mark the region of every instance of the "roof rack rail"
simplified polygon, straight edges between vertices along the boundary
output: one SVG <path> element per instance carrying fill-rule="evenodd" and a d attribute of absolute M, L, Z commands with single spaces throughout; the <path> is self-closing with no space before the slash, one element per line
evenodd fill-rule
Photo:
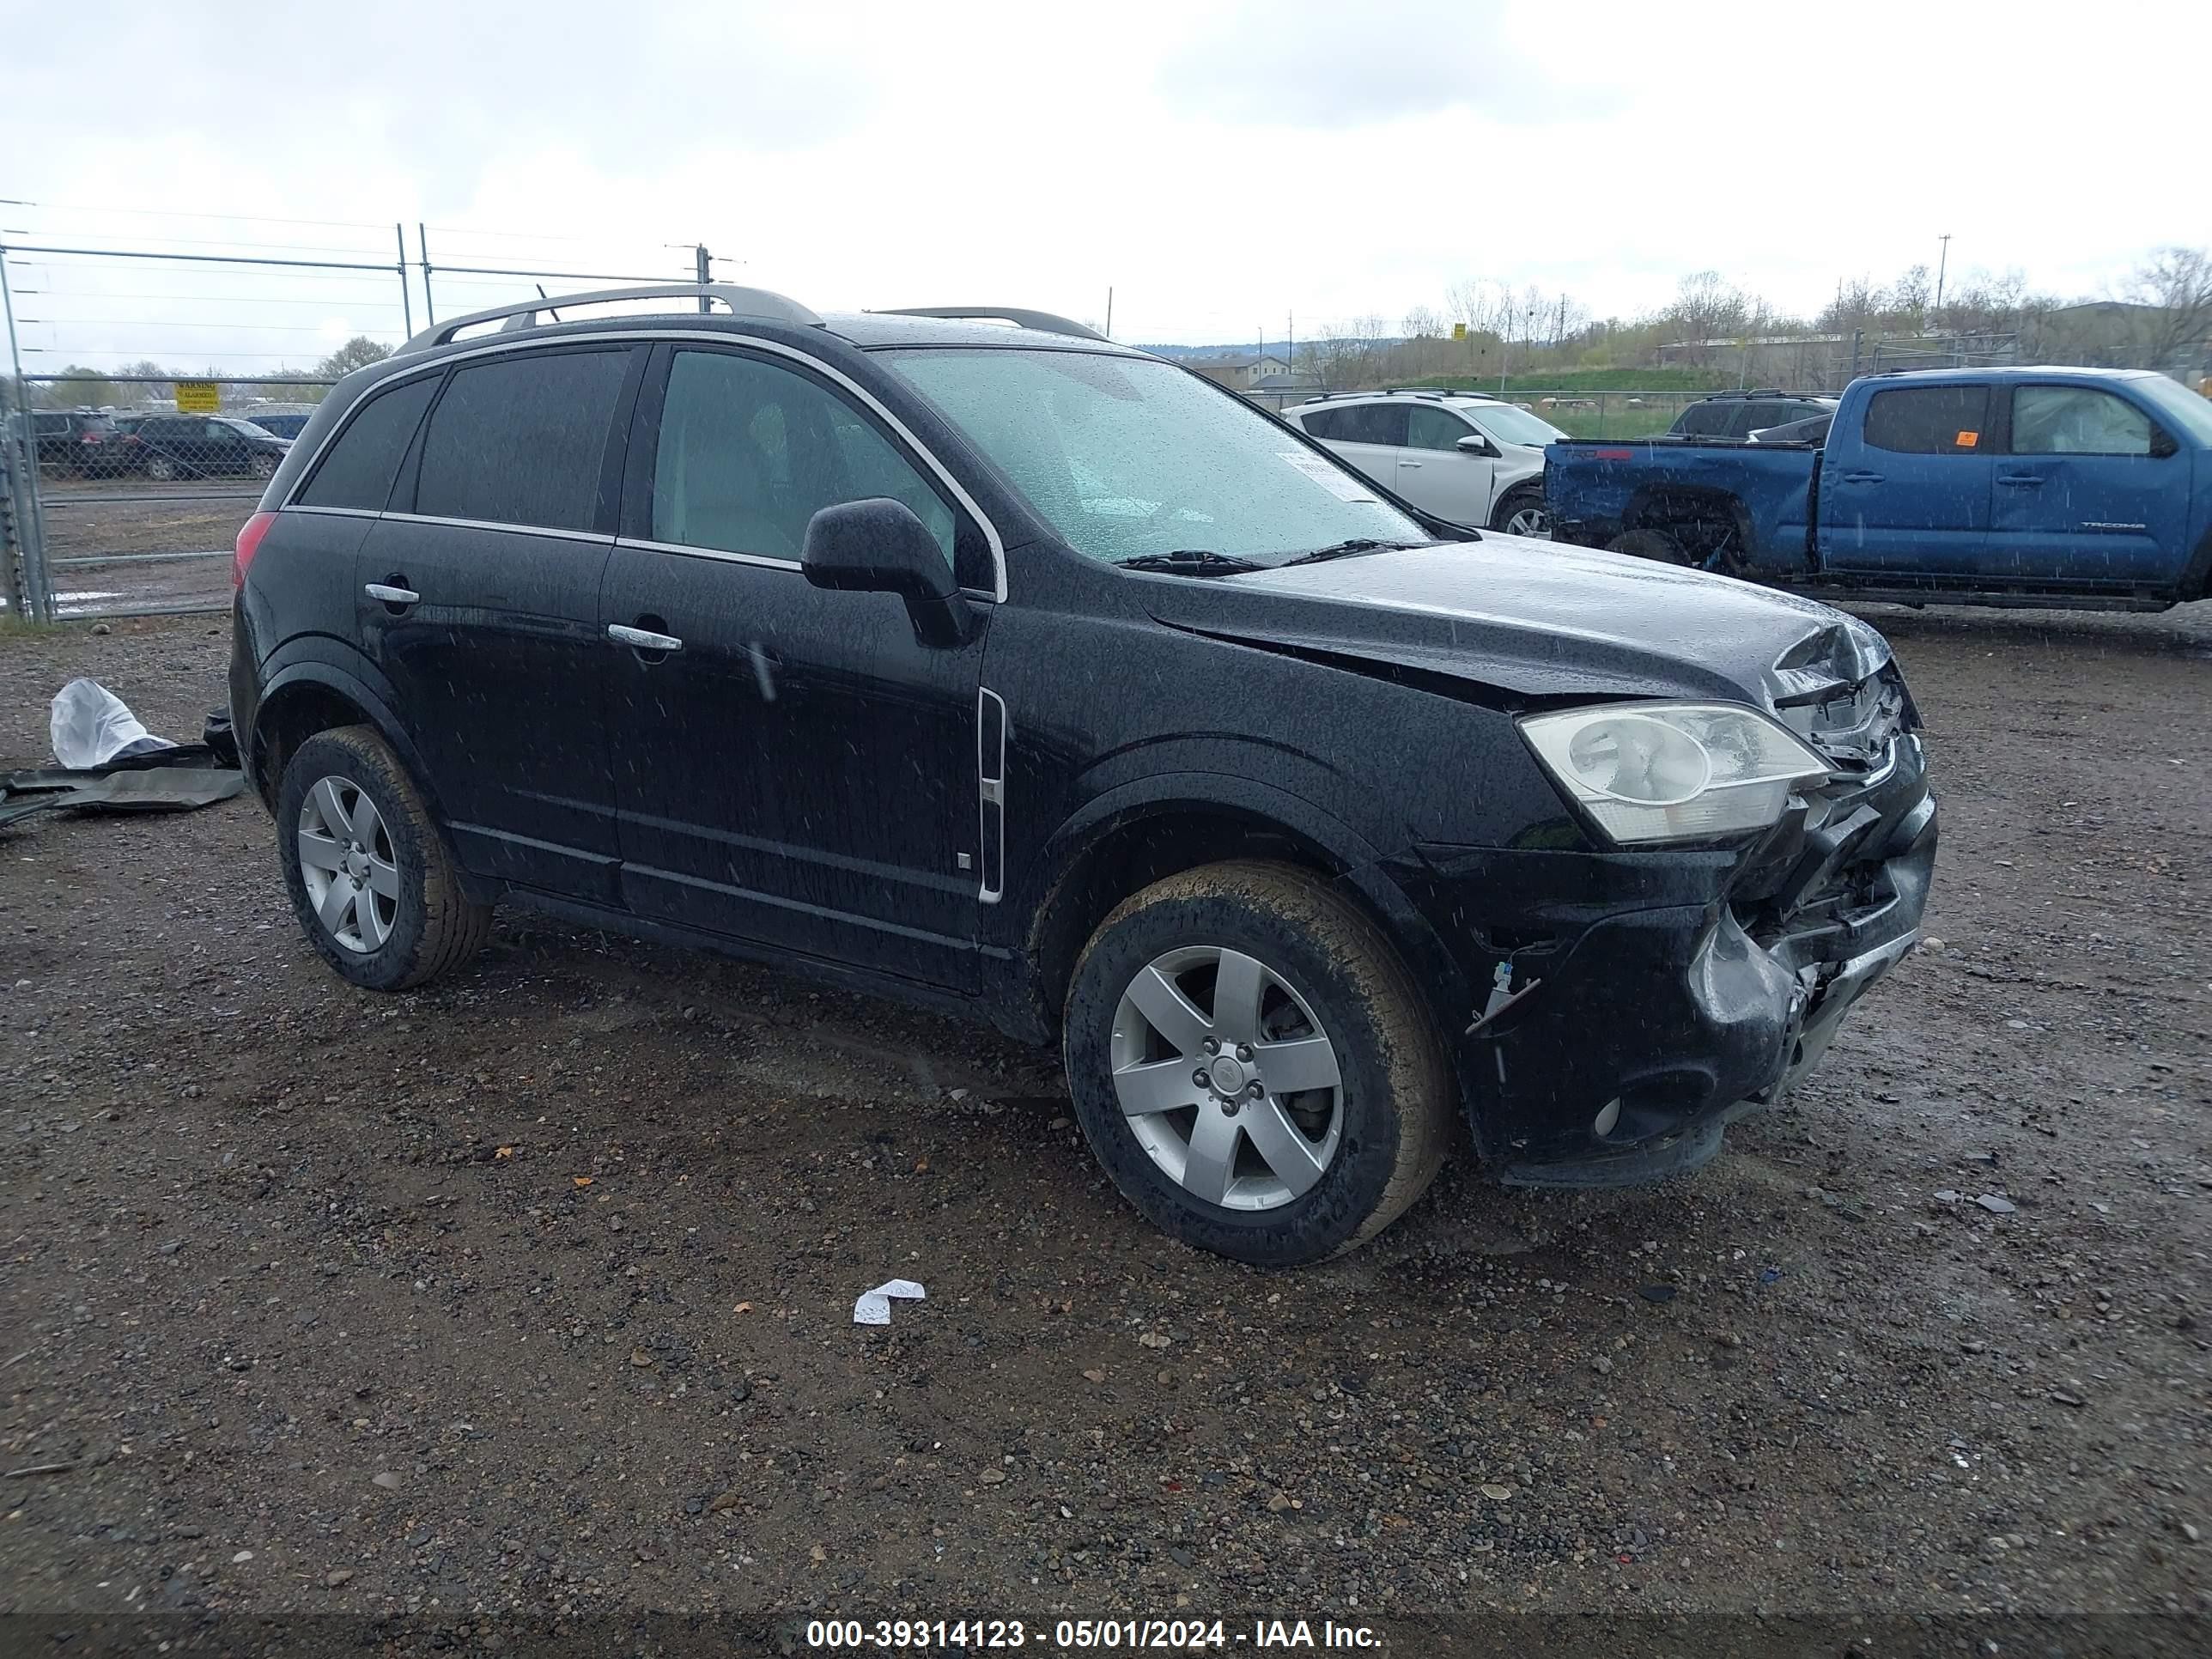
<path fill-rule="evenodd" d="M 950 320 L 963 319 L 1001 320 L 1012 322 L 1020 327 L 1104 343 L 1109 337 L 1083 324 L 1056 314 L 1032 309 L 1002 307 L 922 307 L 879 308 L 878 313 L 924 317 Z"/>
<path fill-rule="evenodd" d="M 819 325 L 821 317 L 800 303 L 770 290 L 719 283 L 670 283 L 591 291 L 550 296 L 481 310 L 447 319 L 415 335 L 400 349 L 404 354 L 450 343 L 463 330 L 487 322 L 502 321 L 501 332 L 537 326 L 537 314 L 594 304 L 638 300 L 690 300 L 702 301 L 698 309 L 705 311 L 708 303 L 720 301 L 734 316 L 760 318 L 804 326 Z"/>

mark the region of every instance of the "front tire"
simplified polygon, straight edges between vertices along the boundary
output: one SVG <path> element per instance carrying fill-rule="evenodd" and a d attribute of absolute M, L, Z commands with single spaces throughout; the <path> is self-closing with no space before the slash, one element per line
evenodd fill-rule
<path fill-rule="evenodd" d="M 165 483 L 173 481 L 179 476 L 176 463 L 168 456 L 156 455 L 146 460 L 143 469 L 145 476 L 150 480 Z"/>
<path fill-rule="evenodd" d="M 1121 903 L 1100 926 L 1079 959 L 1066 1004 L 1064 1051 L 1071 1092 L 1086 1138 L 1121 1192 L 1152 1222 L 1188 1244 L 1255 1265 L 1282 1267 L 1315 1262 L 1363 1243 L 1403 1212 L 1434 1178 L 1452 1136 L 1452 1091 L 1444 1049 L 1410 974 L 1376 925 L 1348 900 L 1301 869 L 1237 861 L 1205 866 L 1164 879 Z"/>
<path fill-rule="evenodd" d="M 1504 533 L 1547 539 L 1551 534 L 1551 520 L 1541 489 L 1522 486 L 1509 491 L 1494 514 L 1492 528 Z"/>
<path fill-rule="evenodd" d="M 479 949 L 489 933 L 492 908 L 465 897 L 451 849 L 398 757 L 371 726 L 349 726 L 322 732 L 302 742 L 285 767 L 276 813 L 284 879 L 298 921 L 318 953 L 339 976 L 366 989 L 407 989 L 459 967 Z"/>
<path fill-rule="evenodd" d="M 265 454 L 256 454 L 250 459 L 249 469 L 252 476 L 258 480 L 265 481 L 274 477 L 278 468 L 278 462 L 275 458 Z"/>

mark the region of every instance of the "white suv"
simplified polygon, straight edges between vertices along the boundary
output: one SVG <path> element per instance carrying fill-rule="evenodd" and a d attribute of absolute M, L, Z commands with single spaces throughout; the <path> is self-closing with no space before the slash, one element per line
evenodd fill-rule
<path fill-rule="evenodd" d="M 1510 403 L 1478 394 L 1411 389 L 1368 393 L 1329 394 L 1285 410 L 1285 415 L 1356 468 L 1419 507 L 1452 522 L 1528 536 L 1546 536 L 1550 526 L 1543 495 L 1544 446 L 1566 436 L 1560 429 Z"/>

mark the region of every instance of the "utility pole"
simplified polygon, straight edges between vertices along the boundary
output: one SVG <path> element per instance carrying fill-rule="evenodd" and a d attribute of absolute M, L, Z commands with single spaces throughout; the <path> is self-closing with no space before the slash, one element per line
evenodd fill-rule
<path fill-rule="evenodd" d="M 1941 312 L 1948 263 L 1948 247 L 1953 234 L 1946 233 L 1940 236 L 1939 270 L 1935 298 L 1935 310 Z"/>
<path fill-rule="evenodd" d="M 695 247 L 696 281 L 702 288 L 710 283 L 711 257 L 706 246 L 699 243 Z M 702 314 L 708 314 L 711 301 L 703 293 L 698 300 L 698 309 Z"/>
<path fill-rule="evenodd" d="M 1296 373 L 1294 315 L 1294 310 L 1286 312 L 1286 349 L 1291 372 Z"/>
<path fill-rule="evenodd" d="M 1112 334 L 1112 320 L 1114 290 L 1110 284 L 1107 292 L 1104 332 L 1109 340 Z"/>

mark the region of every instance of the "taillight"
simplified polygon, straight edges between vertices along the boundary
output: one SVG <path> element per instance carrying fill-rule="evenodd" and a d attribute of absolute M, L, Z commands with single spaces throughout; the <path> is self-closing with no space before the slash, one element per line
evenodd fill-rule
<path fill-rule="evenodd" d="M 272 511 L 259 511 L 252 515 L 243 526 L 235 540 L 234 563 L 234 586 L 242 586 L 249 567 L 264 538 L 278 516 Z"/>

